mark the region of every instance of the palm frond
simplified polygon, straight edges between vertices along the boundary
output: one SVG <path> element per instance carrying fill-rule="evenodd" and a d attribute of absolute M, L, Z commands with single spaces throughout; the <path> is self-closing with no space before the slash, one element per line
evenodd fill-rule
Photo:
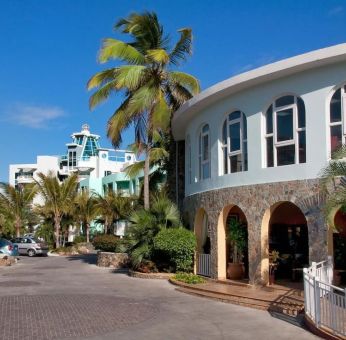
<path fill-rule="evenodd" d="M 161 129 L 159 130 L 165 131 L 168 129 L 170 122 L 171 115 L 171 111 L 167 104 L 167 103 L 162 92 L 160 92 L 157 99 L 156 103 L 153 108 L 151 112 L 151 117 L 150 117 L 152 129 L 156 130 L 157 129 Z"/>
<path fill-rule="evenodd" d="M 107 69 L 97 73 L 89 79 L 88 83 L 87 84 L 87 89 L 90 90 L 94 88 L 102 86 L 111 81 L 116 77 L 119 71 L 119 68 L 110 68 L 112 69 Z"/>
<path fill-rule="evenodd" d="M 170 63 L 177 66 L 182 62 L 180 61 L 185 61 L 187 55 L 191 55 L 192 53 L 192 30 L 189 28 L 184 28 L 177 31 L 180 33 L 180 38 L 178 41 L 170 54 Z"/>
<path fill-rule="evenodd" d="M 125 168 L 126 175 L 130 178 L 138 177 L 143 171 L 144 167 L 144 161 L 139 161 L 130 165 Z"/>
<path fill-rule="evenodd" d="M 132 64 L 142 64 L 145 62 L 145 58 L 143 54 L 139 52 L 136 48 L 122 41 L 111 38 L 107 38 L 103 40 L 103 42 L 99 54 L 98 59 L 100 63 L 104 63 L 112 59 L 117 59 Z"/>
<path fill-rule="evenodd" d="M 167 53 L 165 49 L 151 49 L 153 50 L 148 50 L 146 55 L 149 60 L 154 62 L 158 64 L 165 65 L 169 62 L 169 54 Z"/>
<path fill-rule="evenodd" d="M 92 94 L 89 99 L 89 108 L 91 109 L 107 100 L 111 94 L 118 91 L 118 81 L 119 80 L 115 79 L 111 81 L 110 81 L 103 85 Z"/>
<path fill-rule="evenodd" d="M 184 88 L 188 88 L 193 95 L 198 94 L 200 91 L 200 85 L 198 79 L 189 74 L 183 72 L 173 71 L 168 73 L 168 76 L 171 81 L 184 87 Z"/>

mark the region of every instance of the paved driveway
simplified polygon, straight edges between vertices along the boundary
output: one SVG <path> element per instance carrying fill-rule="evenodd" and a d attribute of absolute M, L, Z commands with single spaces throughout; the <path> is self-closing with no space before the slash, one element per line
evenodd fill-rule
<path fill-rule="evenodd" d="M 0 267 L 0 339 L 12 340 L 75 339 L 204 339 L 316 339 L 313 335 L 298 327 L 272 317 L 266 312 L 191 296 L 177 292 L 168 282 L 159 280 L 147 280 L 131 278 L 124 274 L 115 273 L 95 266 L 95 256 L 59 257 L 34 258 L 22 257 L 18 265 L 11 267 Z"/>

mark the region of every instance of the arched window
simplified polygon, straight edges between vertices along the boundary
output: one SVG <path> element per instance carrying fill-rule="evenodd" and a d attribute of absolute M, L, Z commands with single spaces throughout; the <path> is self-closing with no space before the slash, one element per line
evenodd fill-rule
<path fill-rule="evenodd" d="M 199 136 L 199 180 L 202 180 L 210 177 L 210 144 L 209 129 L 209 125 L 205 124 L 201 129 Z"/>
<path fill-rule="evenodd" d="M 246 117 L 244 113 L 240 111 L 234 111 L 228 115 L 223 125 L 222 130 L 222 145 L 221 143 L 223 158 L 223 174 L 233 173 L 243 171 L 247 171 L 248 166 L 247 153 L 247 124 Z"/>
<path fill-rule="evenodd" d="M 191 153 L 191 145 L 190 136 L 188 135 L 186 139 L 186 155 L 187 173 L 188 184 L 191 184 L 192 182 L 192 170 Z"/>
<path fill-rule="evenodd" d="M 346 84 L 344 86 L 338 89 L 334 94 L 331 99 L 330 104 L 330 142 L 331 152 L 333 152 L 337 149 L 343 144 L 345 144 L 346 128 L 345 120 L 346 108 Z"/>
<path fill-rule="evenodd" d="M 265 114 L 265 120 L 266 164 L 267 167 L 272 167 L 292 164 L 305 163 L 306 161 L 306 142 L 305 119 L 305 106 L 303 100 L 299 97 L 291 95 L 286 95 L 275 100 L 275 102 L 270 105 Z"/>

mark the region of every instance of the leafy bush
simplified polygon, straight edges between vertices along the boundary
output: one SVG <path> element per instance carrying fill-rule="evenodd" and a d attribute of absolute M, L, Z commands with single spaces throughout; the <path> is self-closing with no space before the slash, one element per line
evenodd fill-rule
<path fill-rule="evenodd" d="M 96 250 L 97 249 L 103 251 L 111 252 L 115 252 L 116 246 L 119 239 L 117 236 L 113 235 L 104 234 L 102 235 L 98 235 L 94 237 L 93 242 L 92 242 Z"/>
<path fill-rule="evenodd" d="M 171 228 L 162 230 L 154 237 L 154 248 L 157 257 L 163 257 L 169 260 L 169 261 L 174 267 L 176 271 L 180 271 L 185 272 L 191 271 L 193 263 L 194 252 L 196 247 L 196 238 L 194 234 L 190 231 L 186 229 L 182 228 Z"/>
<path fill-rule="evenodd" d="M 85 243 L 86 241 L 86 237 L 82 235 L 77 235 L 74 239 L 74 243 L 76 244 L 81 243 Z"/>
<path fill-rule="evenodd" d="M 189 284 L 198 284 L 205 283 L 205 279 L 197 275 L 186 273 L 177 273 L 173 278 L 173 279 Z"/>

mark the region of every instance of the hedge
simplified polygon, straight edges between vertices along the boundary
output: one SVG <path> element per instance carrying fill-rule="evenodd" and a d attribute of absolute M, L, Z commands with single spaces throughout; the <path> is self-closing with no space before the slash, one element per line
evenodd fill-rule
<path fill-rule="evenodd" d="M 95 249 L 108 252 L 115 252 L 116 247 L 119 239 L 117 236 L 113 235 L 103 234 L 105 235 L 98 235 L 94 237 L 93 242 L 92 242 L 95 248 Z"/>
<path fill-rule="evenodd" d="M 188 272 L 192 270 L 194 253 L 196 246 L 196 238 L 194 234 L 190 231 L 184 228 L 170 228 L 161 230 L 155 237 L 154 240 L 154 249 L 158 255 L 159 253 L 164 257 L 169 258 L 170 262 L 174 265 L 176 271 L 183 272 Z"/>

